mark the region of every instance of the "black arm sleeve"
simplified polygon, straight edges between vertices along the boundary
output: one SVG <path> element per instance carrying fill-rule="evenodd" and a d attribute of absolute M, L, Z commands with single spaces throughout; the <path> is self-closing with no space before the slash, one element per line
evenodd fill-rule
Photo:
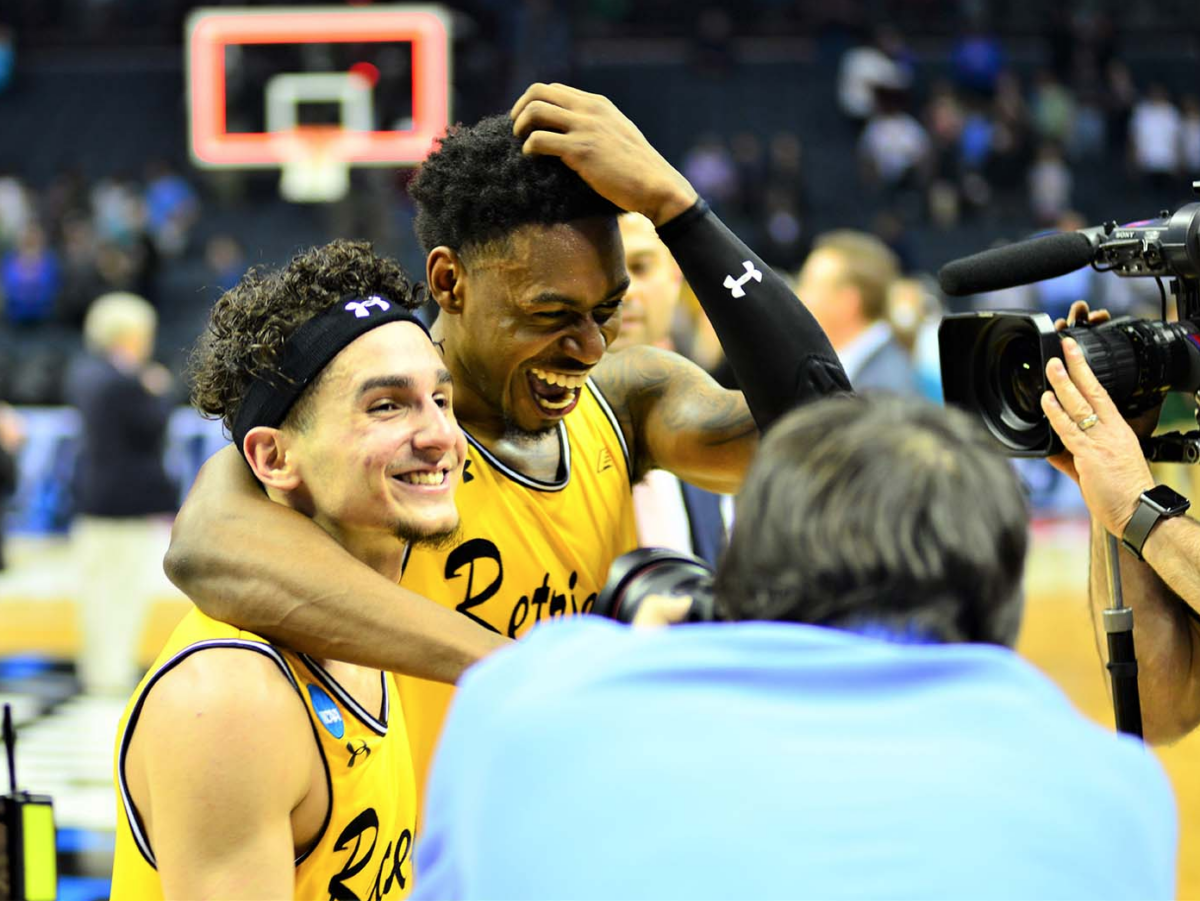
<path fill-rule="evenodd" d="M 723 224 L 702 200 L 658 229 L 658 233 L 675 258 L 713 326 L 760 431 L 765 431 L 774 421 L 795 406 L 832 393 L 852 391 L 850 383 L 825 333 L 787 284 Z"/>

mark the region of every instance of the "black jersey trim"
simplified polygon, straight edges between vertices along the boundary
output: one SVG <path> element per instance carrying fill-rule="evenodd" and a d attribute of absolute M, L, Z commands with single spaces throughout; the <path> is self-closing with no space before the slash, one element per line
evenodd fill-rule
<path fill-rule="evenodd" d="M 490 466 L 511 480 L 526 487 L 545 492 L 557 492 L 567 487 L 570 481 L 571 471 L 571 449 L 565 422 L 560 420 L 557 427 L 560 449 L 560 478 L 553 481 L 545 481 L 528 476 L 508 466 L 480 443 L 465 429 L 462 429 L 468 441 Z"/>
<path fill-rule="evenodd" d="M 279 651 L 269 644 L 239 639 L 214 639 L 197 642 L 182 649 L 162 665 L 149 681 L 139 696 L 131 713 L 122 736 L 118 758 L 117 775 L 119 794 L 134 841 L 147 864 L 157 871 L 156 859 L 138 812 L 128 788 L 125 771 L 127 752 L 143 706 L 151 691 L 160 679 L 191 655 L 199 651 L 215 648 L 229 648 L 250 650 L 268 657 L 277 664 L 304 704 L 307 712 L 308 706 L 297 680 Z M 311 846 L 294 860 L 294 865 L 299 866 L 319 844 L 327 829 L 332 816 L 333 796 L 331 773 L 311 714 L 309 720 L 325 772 L 328 795 L 328 805 L 323 823 Z"/>
<path fill-rule="evenodd" d="M 381 716 L 378 718 L 371 714 L 326 670 L 315 660 L 307 654 L 299 653 L 299 657 L 324 687 L 332 693 L 365 725 L 380 736 L 386 736 L 390 717 L 390 698 L 388 690 L 386 672 L 379 671 L 382 693 Z"/>
<path fill-rule="evenodd" d="M 589 377 L 587 384 L 600 407 L 607 417 L 620 445 L 626 464 L 628 478 L 632 486 L 634 475 L 631 454 L 622 429 L 613 409 L 594 380 Z"/>

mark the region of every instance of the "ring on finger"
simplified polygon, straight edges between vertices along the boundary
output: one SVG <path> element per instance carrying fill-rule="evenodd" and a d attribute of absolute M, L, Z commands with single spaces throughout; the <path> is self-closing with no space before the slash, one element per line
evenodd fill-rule
<path fill-rule="evenodd" d="M 1077 422 L 1077 427 L 1082 431 L 1086 431 L 1094 426 L 1099 422 L 1099 418 L 1097 414 L 1093 412 Z"/>

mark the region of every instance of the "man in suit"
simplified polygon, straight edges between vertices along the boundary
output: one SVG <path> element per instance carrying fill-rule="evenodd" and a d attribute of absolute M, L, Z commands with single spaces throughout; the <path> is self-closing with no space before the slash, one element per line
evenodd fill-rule
<path fill-rule="evenodd" d="M 167 369 L 151 360 L 157 325 L 156 311 L 143 297 L 117 291 L 98 298 L 90 307 L 84 322 L 84 338 L 90 354 L 75 364 L 68 378 L 68 394 L 81 416 L 82 442 L 74 479 L 76 518 L 71 535 L 79 563 L 79 598 L 84 641 L 79 663 L 80 681 L 88 694 L 125 695 L 136 681 L 135 656 L 144 618 L 157 575 L 155 547 L 166 547 L 170 522 L 178 504 L 178 491 L 163 467 L 163 447 L 169 418 L 174 406 L 173 381 Z"/>
<path fill-rule="evenodd" d="M 848 230 L 838 230 L 819 236 L 797 279 L 797 291 L 828 336 L 855 390 L 880 389 L 907 396 L 920 396 L 912 360 L 894 335 L 886 318 L 887 287 L 899 276 L 899 265 L 894 253 L 879 239 L 869 234 Z"/>
<path fill-rule="evenodd" d="M 658 235 L 652 222 L 640 213 L 625 213 L 618 219 L 630 284 L 625 296 L 620 333 L 610 347 L 610 353 L 641 344 L 676 351 L 672 332 L 683 283 L 680 268 Z M 693 554 L 714 565 L 724 545 L 727 529 L 732 519 L 732 496 L 713 493 L 684 482 L 667 470 L 655 469 L 634 486 L 633 495 L 639 544 L 648 547 L 662 547 Z"/>

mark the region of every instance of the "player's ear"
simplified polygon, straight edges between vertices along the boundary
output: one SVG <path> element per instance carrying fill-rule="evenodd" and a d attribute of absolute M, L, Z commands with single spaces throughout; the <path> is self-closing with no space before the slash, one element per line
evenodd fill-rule
<path fill-rule="evenodd" d="M 263 485 L 283 491 L 292 491 L 302 483 L 293 454 L 289 453 L 289 438 L 281 429 L 259 426 L 248 431 L 243 444 L 243 453 L 254 474 Z"/>
<path fill-rule="evenodd" d="M 451 314 L 457 314 L 461 312 L 467 284 L 466 271 L 459 255 L 453 249 L 440 245 L 432 250 L 427 259 L 427 282 L 430 294 L 442 311 Z"/>

